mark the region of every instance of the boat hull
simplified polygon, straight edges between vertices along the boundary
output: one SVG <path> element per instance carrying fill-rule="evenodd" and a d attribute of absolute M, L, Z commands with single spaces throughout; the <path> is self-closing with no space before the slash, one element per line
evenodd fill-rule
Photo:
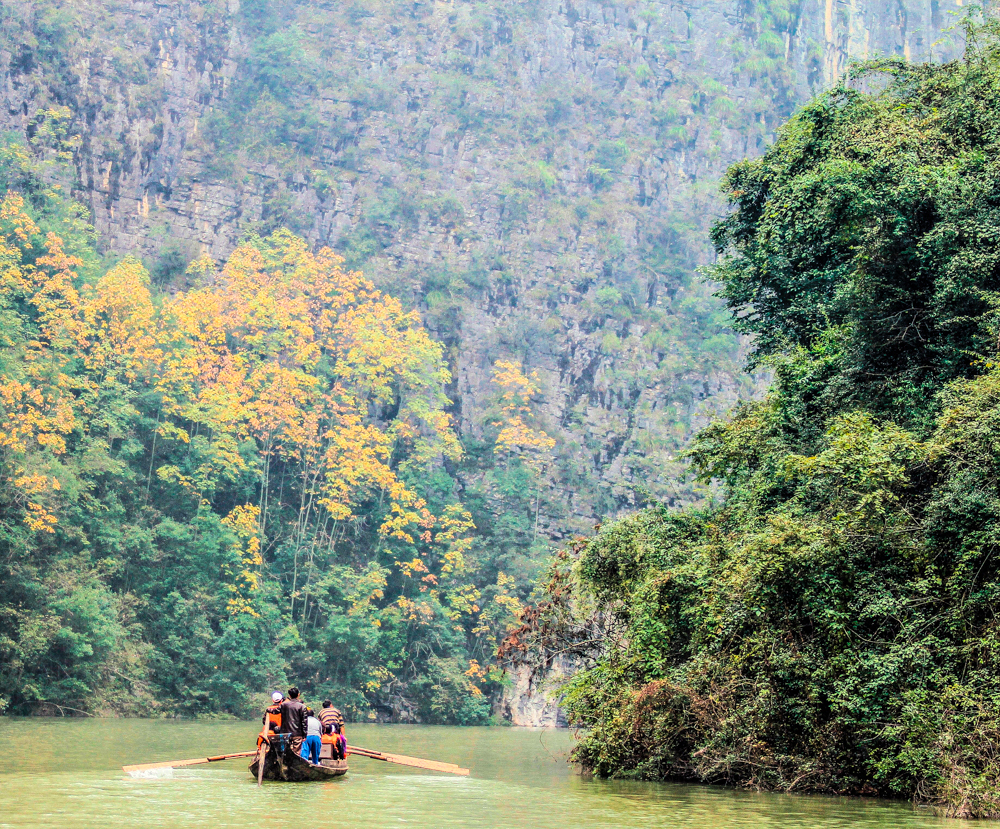
<path fill-rule="evenodd" d="M 301 782 L 330 779 L 344 775 L 348 770 L 347 760 L 322 759 L 320 765 L 314 765 L 286 747 L 282 752 L 279 747 L 266 742 L 266 749 L 263 759 L 264 766 L 262 778 L 260 774 L 260 753 L 256 756 L 249 766 L 249 771 L 254 778 L 272 781 Z"/>

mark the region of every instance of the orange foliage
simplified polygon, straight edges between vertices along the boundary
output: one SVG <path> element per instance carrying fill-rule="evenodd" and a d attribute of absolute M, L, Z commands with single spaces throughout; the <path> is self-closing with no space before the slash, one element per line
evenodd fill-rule
<path fill-rule="evenodd" d="M 79 261 L 65 252 L 61 239 L 51 234 L 42 241 L 19 196 L 9 194 L 0 204 L 0 285 L 6 305 L 0 305 L 26 331 L 0 373 L 0 450 L 3 474 L 30 529 L 51 533 L 57 524 L 59 480 L 47 471 L 75 432 L 91 431 L 108 399 L 125 406 L 140 383 L 160 393 L 157 438 L 185 444 L 186 467 L 163 464 L 148 471 L 188 495 L 197 514 L 206 514 L 222 486 L 249 477 L 259 477 L 259 502 L 236 507 L 220 522 L 234 534 L 232 560 L 225 568 L 230 585 L 229 614 L 255 613 L 253 599 L 259 585 L 269 498 L 278 496 L 270 478 L 273 466 L 296 478 L 299 515 L 294 530 L 295 568 L 303 555 L 303 579 L 291 592 L 308 604 L 316 549 L 333 546 L 337 527 L 355 520 L 374 503 L 382 505 L 380 532 L 386 544 L 419 545 L 436 552 L 426 561 L 409 548 L 398 565 L 429 598 L 438 599 L 440 579 L 456 579 L 464 572 L 474 524 L 462 506 L 450 506 L 438 517 L 406 482 L 410 470 L 460 456 L 443 389 L 450 380 L 440 348 L 398 300 L 383 295 L 359 273 L 344 270 L 342 259 L 326 248 L 312 254 L 304 241 L 285 232 L 238 247 L 220 270 L 203 256 L 188 269 L 197 286 L 157 306 L 151 295 L 148 275 L 138 260 L 126 257 L 92 285 L 79 286 Z M 430 603 L 397 606 L 411 619 L 425 624 L 433 614 Z M 453 606 L 458 614 L 479 609 L 460 587 Z M 546 445 L 544 433 L 533 433 L 534 445 L 519 436 L 518 447 Z M 43 248 L 33 263 L 27 255 L 34 245 Z M 365 601 L 382 592 L 377 585 Z"/>
<path fill-rule="evenodd" d="M 503 419 L 494 424 L 501 427 L 496 440 L 497 449 L 521 456 L 527 465 L 537 471 L 544 462 L 545 455 L 555 447 L 555 440 L 542 430 L 533 428 L 528 421 L 531 416 L 531 399 L 539 393 L 537 373 L 525 375 L 520 363 L 505 361 L 496 361 L 493 373 L 493 381 L 501 390 Z"/>
<path fill-rule="evenodd" d="M 84 328 L 89 347 L 85 353 L 85 363 L 88 369 L 99 375 L 121 375 L 121 379 L 132 382 L 141 374 L 151 373 L 160 362 L 162 354 L 156 339 L 155 311 L 149 289 L 149 278 L 141 263 L 130 257 L 114 267 L 98 281 L 96 289 L 88 296 L 83 310 Z"/>
<path fill-rule="evenodd" d="M 238 568 L 228 567 L 227 574 L 234 580 L 227 586 L 231 595 L 226 607 L 231 616 L 244 613 L 254 616 L 259 616 L 253 606 L 253 595 L 259 588 L 260 569 L 263 564 L 259 527 L 260 510 L 257 506 L 249 504 L 235 507 L 222 521 L 223 525 L 229 527 L 238 539 L 234 550 L 239 560 Z"/>

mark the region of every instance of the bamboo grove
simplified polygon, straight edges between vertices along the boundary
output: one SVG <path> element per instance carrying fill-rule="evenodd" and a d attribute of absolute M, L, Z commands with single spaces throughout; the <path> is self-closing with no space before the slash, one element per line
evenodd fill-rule
<path fill-rule="evenodd" d="M 539 497 L 529 484 L 552 441 L 532 424 L 533 381 L 513 362 L 495 366 L 496 405 L 486 426 L 491 468 L 479 493 L 463 493 L 454 476 L 464 460 L 445 393 L 450 377 L 442 352 L 411 312 L 325 249 L 314 253 L 287 230 L 247 241 L 221 265 L 204 258 L 191 262 L 182 290 L 158 291 L 138 259 L 105 262 L 95 251 L 93 235 L 58 187 L 43 184 L 25 147 L 7 141 L 0 162 L 7 186 L 0 205 L 0 657 L 0 705 L 19 713 L 55 705 L 92 713 L 245 713 L 275 683 L 293 679 L 316 694 L 335 694 L 355 717 L 397 705 L 429 722 L 486 722 L 495 679 L 489 669 L 496 644 L 519 605 L 526 578 L 489 550 L 472 512 L 505 515 L 504 474 L 515 477 L 507 490 L 524 488 L 521 535 L 529 535 Z"/>

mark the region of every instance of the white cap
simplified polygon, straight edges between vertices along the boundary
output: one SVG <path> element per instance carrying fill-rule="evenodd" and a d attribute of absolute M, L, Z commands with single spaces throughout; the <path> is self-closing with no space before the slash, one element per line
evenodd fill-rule
<path fill-rule="evenodd" d="M 275 691 L 272 695 L 272 702 L 279 702 L 283 699 L 283 695 L 279 692 Z"/>

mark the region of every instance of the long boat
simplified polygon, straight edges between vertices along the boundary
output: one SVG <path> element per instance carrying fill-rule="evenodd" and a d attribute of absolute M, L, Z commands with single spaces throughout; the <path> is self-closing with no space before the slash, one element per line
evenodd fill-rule
<path fill-rule="evenodd" d="M 260 747 L 248 770 L 255 779 L 272 781 L 301 782 L 334 778 L 346 774 L 348 770 L 347 760 L 334 759 L 332 743 L 323 742 L 319 764 L 315 765 L 304 759 L 290 747 L 288 739 L 276 734 L 263 738 Z"/>

